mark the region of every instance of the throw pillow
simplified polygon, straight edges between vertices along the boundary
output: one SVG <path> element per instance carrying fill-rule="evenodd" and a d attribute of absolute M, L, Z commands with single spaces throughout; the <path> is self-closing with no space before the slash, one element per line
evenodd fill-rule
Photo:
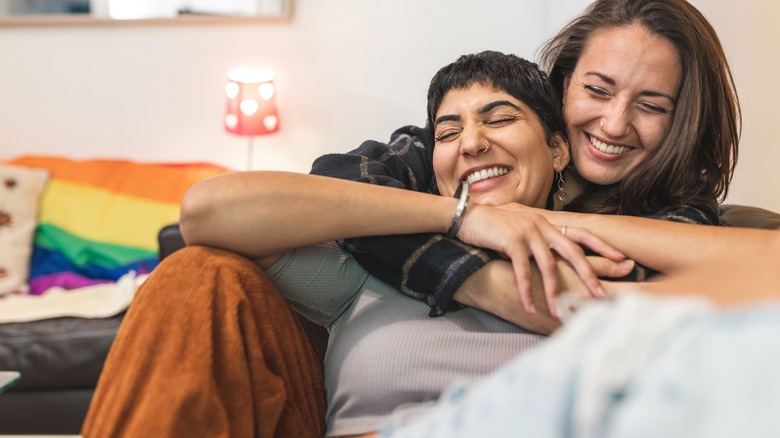
<path fill-rule="evenodd" d="M 15 292 L 26 292 L 30 261 L 32 250 L 32 240 L 37 224 L 37 216 L 39 199 L 47 183 L 49 174 L 45 169 L 0 165 L 0 296 Z"/>

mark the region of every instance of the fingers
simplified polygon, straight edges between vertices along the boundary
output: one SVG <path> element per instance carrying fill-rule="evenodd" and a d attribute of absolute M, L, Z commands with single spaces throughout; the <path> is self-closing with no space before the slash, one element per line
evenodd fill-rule
<path fill-rule="evenodd" d="M 610 245 L 600 238 L 594 235 L 586 229 L 577 227 L 567 226 L 565 236 L 572 241 L 591 249 L 602 256 L 615 261 L 620 261 L 625 259 L 625 255 Z"/>
<path fill-rule="evenodd" d="M 518 245 L 522 249 L 506 254 L 512 261 L 523 307 L 530 313 L 534 313 L 536 310 L 533 298 L 533 287 L 541 288 L 548 311 L 554 317 L 558 317 L 556 304 L 560 282 L 556 254 L 571 264 L 581 281 L 585 286 L 589 294 L 598 297 L 604 297 L 605 293 L 597 276 L 580 246 L 568 239 L 549 224 L 541 227 L 529 228 L 525 230 L 523 241 L 524 245 Z M 534 285 L 529 275 L 530 264 L 529 255 L 533 260 L 541 278 L 541 284 Z M 610 266 L 604 263 L 604 270 Z"/>
<path fill-rule="evenodd" d="M 558 292 L 558 274 L 556 260 L 545 241 L 540 239 L 531 244 L 530 251 L 539 270 L 542 278 L 542 284 L 547 306 L 552 316 L 557 317 L 556 307 L 555 303 Z"/>
<path fill-rule="evenodd" d="M 585 245 L 610 260 L 621 261 L 625 259 L 624 255 L 585 229 L 569 226 L 564 236 L 560 227 L 552 225 L 543 216 L 533 213 L 521 212 L 475 204 L 465 218 L 458 237 L 466 243 L 495 250 L 511 259 L 521 302 L 526 311 L 533 314 L 536 310 L 533 295 L 534 285 L 531 280 L 531 256 L 538 268 L 542 285 L 536 284 L 536 288 L 543 292 L 550 313 L 557 317 L 555 304 L 560 282 L 558 268 L 556 262 L 556 254 L 569 263 L 589 294 L 599 298 L 605 296 L 605 291 L 580 245 Z M 541 294 L 537 294 L 537 302 L 541 302 Z"/>
<path fill-rule="evenodd" d="M 594 270 L 581 247 L 568 238 L 563 236 L 560 232 L 558 236 L 552 235 L 555 240 L 551 247 L 557 252 L 559 256 L 565 260 L 572 266 L 586 288 L 592 296 L 600 298 L 605 296 L 606 294 Z M 570 226 L 567 230 L 567 237 L 571 233 L 577 234 L 580 230 Z M 625 258 L 620 254 L 620 259 Z"/>
<path fill-rule="evenodd" d="M 618 262 L 603 257 L 595 256 L 588 256 L 587 259 L 593 270 L 598 277 L 620 278 L 630 274 L 635 265 L 633 260 L 628 259 Z"/>
<path fill-rule="evenodd" d="M 543 293 L 549 313 L 554 317 L 558 318 L 556 303 L 559 287 L 559 275 L 556 254 L 570 263 L 590 295 L 597 297 L 605 297 L 605 292 L 596 274 L 588 261 L 582 248 L 546 221 L 540 222 L 527 221 L 521 226 L 520 222 L 515 222 L 514 237 L 503 241 L 504 249 L 503 253 L 511 260 L 517 283 L 521 303 L 528 313 L 536 313 L 533 288 L 540 288 Z M 604 250 L 607 254 L 620 260 L 624 259 L 623 255 L 610 247 L 598 239 L 590 239 L 597 248 Z M 531 268 L 529 256 L 533 259 L 541 279 L 541 284 L 533 284 L 530 273 Z M 589 233 L 581 229 L 570 228 L 578 239 L 588 239 Z"/>
<path fill-rule="evenodd" d="M 507 254 L 510 258 L 518 287 L 521 302 L 526 311 L 530 313 L 535 313 L 536 310 L 533 298 L 533 294 L 531 280 L 531 265 L 528 255 L 518 254 L 515 258 L 508 254 Z"/>

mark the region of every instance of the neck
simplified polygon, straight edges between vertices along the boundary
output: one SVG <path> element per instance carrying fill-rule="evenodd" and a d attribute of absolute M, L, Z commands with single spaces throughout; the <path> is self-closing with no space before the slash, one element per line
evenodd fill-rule
<path fill-rule="evenodd" d="M 574 168 L 567 167 L 563 173 L 565 184 L 565 190 L 566 194 L 563 204 L 558 198 L 557 193 L 554 197 L 554 210 L 560 210 L 584 192 L 585 189 L 590 183 L 582 178 Z"/>
<path fill-rule="evenodd" d="M 591 183 L 587 181 L 573 168 L 567 168 L 564 173 L 566 184 L 566 189 L 568 194 L 567 198 L 567 202 L 571 201 L 583 193 L 585 190 Z"/>

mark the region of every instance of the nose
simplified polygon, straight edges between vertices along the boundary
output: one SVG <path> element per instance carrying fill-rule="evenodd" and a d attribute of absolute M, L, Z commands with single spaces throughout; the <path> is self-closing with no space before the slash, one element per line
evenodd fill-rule
<path fill-rule="evenodd" d="M 632 116 L 629 104 L 613 99 L 607 107 L 599 125 L 602 132 L 612 138 L 619 138 L 625 136 L 629 131 L 631 124 Z"/>
<path fill-rule="evenodd" d="M 489 149 L 490 145 L 488 140 L 480 128 L 476 127 L 464 126 L 461 136 L 460 154 L 474 157 L 483 153 Z"/>

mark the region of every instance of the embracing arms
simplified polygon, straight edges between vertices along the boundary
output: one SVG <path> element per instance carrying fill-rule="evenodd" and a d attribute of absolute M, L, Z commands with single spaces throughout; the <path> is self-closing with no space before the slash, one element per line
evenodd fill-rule
<path fill-rule="evenodd" d="M 539 269 L 545 294 L 552 300 L 559 288 L 552 248 L 571 263 L 591 294 L 600 295 L 601 287 L 595 273 L 585 261 L 584 254 L 572 245 L 573 241 L 583 244 L 599 252 L 603 245 L 594 244 L 593 236 L 586 232 L 573 230 L 569 235 L 574 241 L 561 239 L 560 229 L 542 220 L 524 217 L 538 215 L 526 212 L 516 216 L 518 224 L 526 224 L 519 239 L 500 236 L 501 239 L 519 249 L 512 253 L 503 252 L 494 245 L 484 242 L 477 243 L 480 247 L 467 245 L 462 242 L 474 243 L 459 233 L 460 240 L 448 238 L 442 235 L 426 234 L 353 238 L 345 240 L 345 246 L 369 272 L 414 298 L 426 301 L 431 307 L 431 315 L 435 316 L 457 308 L 454 296 L 465 281 L 488 264 L 500 260 L 502 256 L 498 251 L 511 258 L 517 280 L 506 287 L 519 292 L 528 303 L 532 290 L 530 257 L 535 258 L 536 266 L 532 269 Z M 389 142 L 368 141 L 349 153 L 324 155 L 315 161 L 311 173 L 366 183 L 392 186 L 416 191 L 436 193 L 436 184 L 432 169 L 432 146 L 424 128 L 406 126 L 393 133 Z M 610 250 L 609 255 L 614 259 L 623 259 L 622 255 Z M 471 305 L 471 300 L 462 300 L 461 304 Z M 497 249 L 492 251 L 483 248 Z"/>
<path fill-rule="evenodd" d="M 227 249 L 257 260 L 263 266 L 270 266 L 284 251 L 310 244 L 347 237 L 380 234 L 416 233 L 425 231 L 445 232 L 458 201 L 454 199 L 379 186 L 361 184 L 324 177 L 283 172 L 241 172 L 214 177 L 200 181 L 191 188 L 182 202 L 181 227 L 185 242 Z"/>
<path fill-rule="evenodd" d="M 190 189 L 182 204 L 181 229 L 186 243 L 211 246 L 234 251 L 256 260 L 262 267 L 268 267 L 286 250 L 324 241 L 357 236 L 426 233 L 437 233 L 432 239 L 437 242 L 450 226 L 459 199 L 317 176 L 280 172 L 242 172 L 210 178 L 199 182 Z M 552 250 L 575 266 L 591 268 L 580 247 L 551 226 L 546 237 L 534 240 L 506 239 L 504 233 L 525 236 L 531 234 L 521 214 L 504 209 L 471 203 L 466 213 L 458 237 L 466 242 L 493 249 L 511 259 L 512 274 L 519 278 L 530 277 L 528 256 L 532 253 L 540 265 L 546 251 L 554 268 L 555 260 L 551 255 Z M 586 234 L 580 239 L 596 250 L 617 260 L 623 256 L 592 236 Z M 456 240 L 449 248 L 459 251 L 466 245 Z M 546 300 L 552 306 L 554 297 L 547 293 Z"/>
<path fill-rule="evenodd" d="M 703 220 L 696 220 L 695 213 L 686 217 L 675 217 L 658 219 L 637 217 L 577 213 L 557 211 L 555 212 L 533 209 L 537 213 L 544 216 L 552 223 L 558 225 L 566 224 L 587 229 L 622 251 L 626 256 L 658 272 L 667 274 L 694 266 L 701 266 L 703 262 L 727 255 L 736 259 L 753 256 L 754 249 L 763 245 L 767 236 L 763 230 L 715 225 L 710 226 L 702 225 Z M 527 207 L 517 205 L 513 208 L 527 211 Z"/>

